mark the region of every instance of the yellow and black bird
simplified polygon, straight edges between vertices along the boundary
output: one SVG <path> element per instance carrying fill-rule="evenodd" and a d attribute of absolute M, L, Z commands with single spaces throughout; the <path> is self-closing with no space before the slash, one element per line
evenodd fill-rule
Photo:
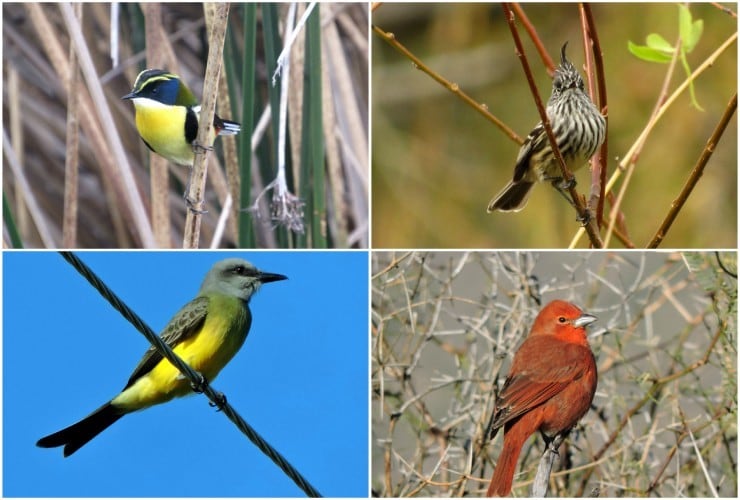
<path fill-rule="evenodd" d="M 177 75 L 158 69 L 147 69 L 139 74 L 130 93 L 123 96 L 123 100 L 132 100 L 135 108 L 135 123 L 140 136 L 150 150 L 177 164 L 192 167 L 194 162 L 194 148 L 198 130 L 200 106 L 193 94 Z M 240 124 L 214 115 L 214 134 L 209 143 L 218 135 L 236 135 L 240 130 Z"/>

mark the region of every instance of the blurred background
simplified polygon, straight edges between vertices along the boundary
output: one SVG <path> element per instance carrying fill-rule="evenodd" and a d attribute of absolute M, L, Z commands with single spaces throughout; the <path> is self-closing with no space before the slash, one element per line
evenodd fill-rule
<path fill-rule="evenodd" d="M 526 208 L 520 213 L 486 213 L 487 204 L 511 178 L 519 145 L 449 91 L 415 68 L 411 62 L 373 32 L 372 79 L 373 246 L 378 248 L 567 247 L 578 226 L 573 209 L 549 185 L 537 185 Z M 382 4 L 373 11 L 372 23 L 395 37 L 422 61 L 487 108 L 523 138 L 540 120 L 499 4 Z M 696 99 L 705 111 L 692 107 L 686 90 L 649 135 L 621 207 L 632 243 L 644 247 L 658 228 L 737 89 L 737 44 L 733 42 L 695 82 Z M 674 4 L 598 4 L 591 5 L 604 57 L 608 103 L 608 179 L 643 130 L 658 100 L 668 66 L 639 60 L 627 51 L 628 40 L 644 46 L 647 34 L 658 33 L 674 45 L 678 37 L 678 7 Z M 663 242 L 663 247 L 735 248 L 737 239 L 737 119 L 733 116 L 700 181 Z M 569 40 L 568 57 L 583 74 L 584 55 L 578 4 L 549 4 L 521 4 L 552 58 L 558 62 L 560 45 Z M 736 17 L 721 10 L 716 4 L 689 4 L 694 19 L 702 19 L 705 27 L 697 47 L 686 57 L 692 71 L 738 30 Z M 551 79 L 520 24 L 519 31 L 543 102 L 551 95 Z M 587 195 L 591 179 L 585 167 L 576 173 L 579 193 Z M 679 63 L 668 86 L 669 95 L 685 80 L 686 74 Z M 578 246 L 589 245 L 584 237 Z M 611 246 L 623 246 L 614 239 Z"/>
<path fill-rule="evenodd" d="M 153 167 L 158 156 L 151 156 L 135 130 L 133 104 L 120 98 L 131 91 L 137 74 L 145 68 L 163 68 L 179 75 L 200 102 L 209 46 L 203 4 L 76 3 L 79 14 L 70 14 L 71 5 L 3 3 L 3 125 L 9 141 L 4 144 L 3 183 L 6 228 L 17 229 L 18 236 L 5 234 L 6 245 L 15 247 L 122 248 L 149 246 L 145 225 L 152 226 L 157 248 L 182 247 L 186 207 L 182 197 L 189 173 L 188 167 Z M 368 4 L 318 4 L 297 35 L 290 54 L 291 68 L 287 81 L 287 124 L 283 146 L 279 140 L 278 122 L 281 85 L 271 84 L 278 57 L 308 4 L 297 4 L 289 30 L 290 5 L 266 4 L 232 5 L 228 17 L 217 109 L 219 116 L 242 123 L 242 133 L 234 138 L 219 138 L 210 156 L 201 231 L 201 247 L 358 248 L 368 247 Z M 73 92 L 79 103 L 76 117 L 70 114 L 69 88 L 70 46 L 74 40 L 75 53 L 86 54 L 94 67 L 92 74 L 74 71 Z M 285 153 L 287 196 L 274 197 L 276 190 L 266 189 L 277 177 L 280 150 Z M 133 202 L 125 194 L 134 191 L 122 183 L 123 165 L 129 164 L 136 190 Z M 80 133 L 78 152 L 71 151 L 65 141 L 74 129 Z M 65 174 L 65 160 L 78 158 L 79 175 Z M 64 204 L 65 183 L 79 187 L 68 206 Z M 152 172 L 164 172 L 158 188 L 151 185 Z M 120 140 L 125 154 L 117 155 L 112 142 Z M 227 161 L 228 146 L 235 161 Z M 226 200 L 229 193 L 235 201 L 229 205 Z M 252 114 L 253 126 L 245 125 Z"/>
<path fill-rule="evenodd" d="M 733 497 L 737 496 L 737 252 L 436 252 L 372 252 L 372 496 L 391 497 L 477 497 L 486 490 L 501 449 L 502 432 L 489 442 L 481 439 L 493 409 L 496 388 L 502 387 L 514 355 L 543 305 L 554 299 L 569 300 L 599 319 L 590 328 L 589 342 L 596 359 L 599 381 L 592 407 L 560 449 L 547 497 Z M 517 468 L 512 496 L 527 497 L 544 445 L 539 435 L 526 442 Z"/>

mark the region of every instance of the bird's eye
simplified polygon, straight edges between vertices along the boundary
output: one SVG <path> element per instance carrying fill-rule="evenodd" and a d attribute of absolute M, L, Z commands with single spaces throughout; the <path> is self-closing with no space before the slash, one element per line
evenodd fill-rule
<path fill-rule="evenodd" d="M 247 277 L 251 276 L 255 276 L 259 273 L 256 269 L 240 265 L 238 265 L 232 268 L 232 272 L 236 275 L 244 276 Z"/>
<path fill-rule="evenodd" d="M 558 322 L 562 324 L 567 322 L 567 320 L 564 316 L 560 316 L 559 318 L 558 316 Z"/>

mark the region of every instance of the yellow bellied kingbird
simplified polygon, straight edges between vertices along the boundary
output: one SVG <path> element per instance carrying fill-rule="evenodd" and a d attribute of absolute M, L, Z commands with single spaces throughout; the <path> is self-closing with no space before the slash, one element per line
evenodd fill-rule
<path fill-rule="evenodd" d="M 206 275 L 197 297 L 184 306 L 169 322 L 160 336 L 180 358 L 209 381 L 213 380 L 241 347 L 247 336 L 251 323 L 251 313 L 247 303 L 262 284 L 287 279 L 284 275 L 262 272 L 248 262 L 236 257 L 217 262 Z M 47 448 L 64 446 L 64 457 L 69 456 L 123 416 L 130 413 L 191 393 L 190 382 L 152 346 L 148 349 L 130 377 L 124 389 L 111 400 L 80 421 L 66 428 L 40 439 L 36 446 Z"/>

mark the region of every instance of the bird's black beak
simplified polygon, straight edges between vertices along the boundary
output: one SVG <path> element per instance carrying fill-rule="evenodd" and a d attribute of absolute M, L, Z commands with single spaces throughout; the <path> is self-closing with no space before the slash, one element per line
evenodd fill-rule
<path fill-rule="evenodd" d="M 266 283 L 284 280 L 288 280 L 288 277 L 283 275 L 274 273 L 260 272 L 258 278 L 261 283 Z"/>
<path fill-rule="evenodd" d="M 121 97 L 122 100 L 131 99 L 137 97 L 136 93 L 132 91 L 132 92 Z"/>

